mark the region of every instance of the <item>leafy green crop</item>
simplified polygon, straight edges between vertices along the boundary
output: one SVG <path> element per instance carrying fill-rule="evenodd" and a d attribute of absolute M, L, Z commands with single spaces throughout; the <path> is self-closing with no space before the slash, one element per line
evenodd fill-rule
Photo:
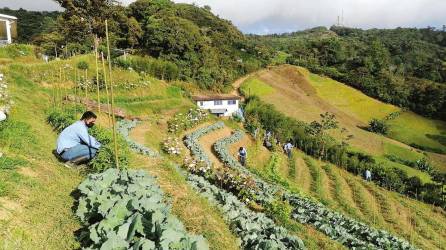
<path fill-rule="evenodd" d="M 242 138 L 243 134 L 241 131 L 233 134 L 229 137 L 221 139 L 214 144 L 214 149 L 221 160 L 228 166 L 238 170 L 254 179 L 257 186 L 256 198 L 259 203 L 267 207 L 271 206 L 274 201 L 271 196 L 277 193 L 282 193 L 282 200 L 287 201 L 292 207 L 291 217 L 301 223 L 313 225 L 317 229 L 331 238 L 351 248 L 362 249 L 416 249 L 406 241 L 398 238 L 383 230 L 379 230 L 372 228 L 365 224 L 357 221 L 341 214 L 330 210 L 323 205 L 282 188 L 264 181 L 239 164 L 228 151 L 228 146 Z"/>
<path fill-rule="evenodd" d="M 150 157 L 154 157 L 154 158 L 159 156 L 159 153 L 145 146 L 135 142 L 134 141 L 130 139 L 129 134 L 130 130 L 136 127 L 138 123 L 138 121 L 134 120 L 132 121 L 126 120 L 122 120 L 118 122 L 118 131 L 124 138 L 128 144 L 131 149 L 137 152 Z"/>
<path fill-rule="evenodd" d="M 211 167 L 212 163 L 198 142 L 199 138 L 204 135 L 218 129 L 223 128 L 224 124 L 221 121 L 212 125 L 197 130 L 186 136 L 185 141 L 186 146 L 190 149 L 193 155 L 199 159 L 199 163 L 206 165 L 206 169 L 211 170 L 205 172 L 195 171 L 190 166 L 188 169 L 191 173 L 188 178 L 190 184 L 212 201 L 218 205 L 225 215 L 228 222 L 230 223 L 232 231 L 241 238 L 243 249 L 305 249 L 303 242 L 298 238 L 289 234 L 286 229 L 276 226 L 274 222 L 262 213 L 257 213 L 248 209 L 244 203 L 238 198 L 254 197 L 258 194 L 263 194 L 264 191 L 258 189 L 261 185 L 253 181 L 251 177 L 235 169 L 228 168 L 224 168 L 216 170 Z M 221 143 L 221 149 L 225 149 L 224 145 L 235 140 L 231 138 Z M 229 158 L 229 153 L 225 152 L 219 152 L 228 156 Z M 236 133 L 235 136 L 241 136 L 244 134 Z M 199 164 L 195 163 L 199 169 Z"/>
<path fill-rule="evenodd" d="M 156 183 L 154 178 L 148 175 L 143 171 L 109 169 L 102 173 L 89 175 L 86 180 L 79 185 L 78 189 L 80 193 L 76 214 L 85 227 L 81 237 L 82 244 L 88 249 L 151 249 L 174 250 L 178 249 L 205 250 L 209 248 L 203 236 L 194 236 L 187 233 L 182 223 L 170 213 L 170 206 L 166 204 L 161 190 Z"/>

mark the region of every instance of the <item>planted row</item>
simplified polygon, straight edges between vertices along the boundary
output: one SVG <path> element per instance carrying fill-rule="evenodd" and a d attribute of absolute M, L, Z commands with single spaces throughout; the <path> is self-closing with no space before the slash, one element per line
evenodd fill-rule
<path fill-rule="evenodd" d="M 94 159 L 88 163 L 92 170 L 98 172 L 111 168 L 116 167 L 114 153 L 113 138 L 112 131 L 99 126 L 95 126 L 89 130 L 89 133 L 97 139 L 102 145 Z M 66 108 L 65 110 L 59 109 L 54 109 L 49 112 L 47 117 L 47 121 L 59 134 L 64 129 L 72 124 L 76 121 L 76 111 L 72 108 Z M 117 137 L 118 149 L 118 156 L 119 166 L 124 167 L 128 166 L 130 153 L 126 141 L 120 136 Z"/>
<path fill-rule="evenodd" d="M 239 201 L 235 195 L 218 188 L 207 181 L 202 177 L 194 175 L 188 175 L 188 181 L 193 187 L 207 198 L 219 206 L 225 216 L 225 218 L 230 224 L 231 229 L 241 238 L 243 249 L 305 249 L 304 243 L 298 237 L 290 235 L 285 228 L 276 226 L 274 222 L 262 213 L 254 212 L 248 208 L 244 203 Z"/>
<path fill-rule="evenodd" d="M 177 113 L 172 119 L 168 121 L 168 132 L 171 133 L 179 133 L 193 127 L 206 120 L 209 118 L 209 114 L 207 111 L 197 108 L 195 109 L 191 109 L 186 113 Z"/>
<path fill-rule="evenodd" d="M 210 160 L 207 155 L 201 147 L 199 142 L 198 139 L 204 135 L 213 131 L 220 129 L 224 127 L 224 123 L 222 122 L 218 122 L 214 124 L 203 128 L 201 128 L 193 132 L 185 137 L 184 141 L 187 148 L 192 151 L 193 155 L 200 161 L 202 161 L 206 163 L 206 165 L 212 165 L 211 161 Z"/>
<path fill-rule="evenodd" d="M 314 157 L 334 164 L 356 175 L 361 175 L 368 169 L 373 173 L 373 177 L 372 181 L 378 185 L 392 191 L 395 191 L 419 200 L 446 208 L 446 201 L 443 197 L 442 193 L 442 189 L 446 181 L 446 174 L 438 174 L 432 175 L 432 179 L 439 183 L 422 183 L 418 177 L 409 177 L 407 172 L 392 166 L 383 167 L 382 164 L 378 164 L 373 156 L 350 150 L 347 144 L 339 142 L 323 131 L 316 129 L 309 125 L 303 122 L 286 116 L 280 112 L 272 105 L 265 103 L 255 96 L 248 98 L 245 113 L 247 122 L 246 126 L 249 131 L 254 131 L 261 129 L 268 131 L 275 135 L 276 139 L 283 142 L 291 140 L 295 146 L 307 154 Z M 415 182 L 420 183 L 414 193 L 413 187 Z"/>
<path fill-rule="evenodd" d="M 143 171 L 109 169 L 100 174 L 91 174 L 79 185 L 78 190 L 80 194 L 76 214 L 84 226 L 84 230 L 81 235 L 81 244 L 88 249 L 158 249 L 163 250 L 178 249 L 208 249 L 208 245 L 202 236 L 195 236 L 187 233 L 182 223 L 170 213 L 170 205 L 167 205 L 163 197 L 163 193 L 156 183 L 154 178 L 148 175 Z"/>
<path fill-rule="evenodd" d="M 154 150 L 153 150 L 130 139 L 129 135 L 130 131 L 131 130 L 137 126 L 138 122 L 137 120 L 122 120 L 117 123 L 118 125 L 117 127 L 118 133 L 122 135 L 128 144 L 131 149 L 137 152 L 150 157 L 154 157 L 154 158 L 159 156 L 159 153 Z"/>
<path fill-rule="evenodd" d="M 223 127 L 223 123 L 221 122 L 199 129 L 186 136 L 185 142 L 187 147 L 190 149 L 193 155 L 205 160 L 199 160 L 189 159 L 187 167 L 188 171 L 191 173 L 188 178 L 190 183 L 208 198 L 218 204 L 225 215 L 227 220 L 231 225 L 231 229 L 241 238 L 243 249 L 304 249 L 304 243 L 298 238 L 289 234 L 286 229 L 276 226 L 272 220 L 267 218 L 265 214 L 251 211 L 246 206 L 240 199 L 247 203 L 251 201 L 245 197 L 253 199 L 258 192 L 257 187 L 252 178 L 236 170 L 227 168 L 214 169 L 209 159 L 204 151 L 201 147 L 198 141 L 201 136 Z"/>
<path fill-rule="evenodd" d="M 249 174 L 257 183 L 261 183 L 262 187 L 259 191 L 264 193 L 257 196 L 264 199 L 256 199 L 265 205 L 268 205 L 270 193 L 270 190 L 279 190 L 283 195 L 282 199 L 288 201 L 290 205 L 294 208 L 292 217 L 301 223 L 313 225 L 317 229 L 331 238 L 351 248 L 370 249 L 376 248 L 381 249 L 416 249 L 407 242 L 394 236 L 383 230 L 379 230 L 372 228 L 365 224 L 328 209 L 323 205 L 314 201 L 271 184 L 265 182 L 253 174 Z M 229 137 L 220 140 L 213 146 L 221 160 L 234 169 L 239 169 L 245 173 L 250 171 L 237 162 L 228 151 L 229 145 L 241 139 L 243 135 L 242 133 L 235 133 Z"/>

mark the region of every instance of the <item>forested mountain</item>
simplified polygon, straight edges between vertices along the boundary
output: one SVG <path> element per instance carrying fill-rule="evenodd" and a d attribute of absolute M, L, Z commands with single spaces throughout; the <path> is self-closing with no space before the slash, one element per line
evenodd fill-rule
<path fill-rule="evenodd" d="M 17 10 L 13 10 L 8 8 L 0 8 L 0 13 L 17 17 L 19 21 L 17 26 L 18 38 L 18 43 L 29 43 L 37 36 L 48 31 L 51 27 L 55 25 L 55 21 L 60 12 L 55 11 L 51 12 L 43 11 L 45 12 L 35 11 L 29 11 L 22 9 Z"/>
<path fill-rule="evenodd" d="M 266 45 L 288 53 L 287 62 L 296 65 L 304 66 L 317 73 L 321 73 L 348 84 L 361 90 L 371 96 L 392 104 L 409 108 L 425 116 L 446 119 L 446 32 L 436 30 L 432 28 L 420 29 L 399 28 L 388 30 L 375 29 L 365 30 L 334 26 L 329 29 L 320 27 L 305 31 L 279 35 L 259 36 L 251 36 L 251 40 L 260 45 Z"/>
<path fill-rule="evenodd" d="M 262 47 L 255 47 L 246 38 L 230 21 L 224 20 L 212 14 L 209 7 L 199 7 L 188 4 L 176 4 L 168 0 L 139 0 L 126 7 L 120 5 L 115 1 L 83 1 L 57 0 L 65 10 L 55 27 L 49 32 L 40 37 L 38 44 L 42 46 L 47 54 L 54 54 L 54 47 L 58 48 L 60 53 L 73 52 L 82 53 L 91 51 L 95 35 L 101 38 L 104 46 L 105 30 L 104 20 L 108 19 L 112 42 L 115 48 L 126 49 L 133 49 L 136 53 L 166 60 L 175 63 L 179 69 L 180 79 L 194 82 L 203 88 L 217 90 L 221 90 L 237 77 L 265 66 L 271 53 Z"/>

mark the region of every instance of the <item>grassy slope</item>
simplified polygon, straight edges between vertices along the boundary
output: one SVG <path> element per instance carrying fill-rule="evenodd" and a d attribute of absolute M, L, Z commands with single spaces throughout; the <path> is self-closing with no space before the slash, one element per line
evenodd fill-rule
<path fill-rule="evenodd" d="M 9 215 L 0 220 L 0 248 L 11 249 L 47 249 L 78 248 L 73 232 L 80 227 L 71 210 L 74 201 L 69 195 L 79 183 L 82 178 L 76 171 L 67 169 L 55 160 L 51 153 L 56 135 L 46 123 L 44 111 L 48 106 L 48 96 L 43 90 L 22 77 L 19 72 L 9 71 L 6 74 L 9 89 L 15 103 L 10 122 L 26 124 L 30 127 L 29 132 L 25 129 L 18 129 L 14 126 L 3 132 L 10 135 L 0 137 L 0 145 L 5 153 L 13 157 L 17 155 L 30 161 L 26 167 L 13 172 L 7 171 L 0 171 L 0 179 L 11 186 L 3 199 L 15 202 L 17 206 L 8 208 L 3 201 L 0 207 L 0 211 L 8 210 Z M 2 68 L 3 73 L 6 68 Z"/>
<path fill-rule="evenodd" d="M 342 128 L 346 128 L 349 132 L 343 133 L 339 130 L 331 131 L 332 135 L 340 140 L 350 133 L 354 136 L 349 142 L 353 149 L 375 155 L 380 162 L 385 162 L 389 165 L 403 169 L 411 175 L 417 175 L 424 181 L 429 181 L 429 176 L 424 173 L 403 165 L 390 162 L 383 156 L 390 153 L 389 148 L 399 148 L 412 158 L 424 156 L 412 148 L 400 142 L 365 131 L 359 127 L 366 127 L 368 120 L 372 117 L 382 118 L 391 112 L 398 111 L 396 107 L 382 103 L 364 95 L 360 92 L 330 79 L 311 74 L 306 69 L 290 66 L 280 66 L 267 70 L 261 71 L 241 85 L 242 92 L 248 94 L 245 89 L 249 88 L 253 94 L 259 89 L 262 94 L 261 99 L 276 106 L 278 110 L 292 117 L 308 122 L 320 119 L 319 114 L 326 112 L 331 112 L 335 114 Z M 441 162 L 437 160 L 438 169 L 443 169 Z M 429 119 L 420 117 L 421 121 Z M 446 157 L 436 156 L 441 159 Z M 273 90 L 268 89 L 273 86 Z"/>
<path fill-rule="evenodd" d="M 74 66 L 80 60 L 92 61 L 91 56 L 80 56 L 67 61 L 52 62 L 48 64 L 40 63 L 36 60 L 24 60 L 25 64 L 20 63 L 5 65 L 0 71 L 6 74 L 10 92 L 16 104 L 10 118 L 14 125 L 1 132 L 0 147 L 8 157 L 24 159 L 30 162 L 16 170 L 0 170 L 0 249 L 74 249 L 80 247 L 74 235 L 80 226 L 72 211 L 74 199 L 70 195 L 84 177 L 81 173 L 66 168 L 55 159 L 51 152 L 57 136 L 46 122 L 45 108 L 51 107 L 51 100 L 53 93 L 51 86 L 60 85 L 62 95 L 70 92 L 62 86 L 72 86 L 71 82 L 58 83 L 58 75 L 60 67 L 66 65 Z M 173 202 L 173 213 L 177 215 L 191 232 L 202 234 L 208 239 L 211 249 L 238 249 L 237 240 L 224 222 L 220 213 L 202 197 L 187 186 L 186 182 L 168 162 L 151 160 L 141 156 L 133 155 L 131 163 L 132 167 L 146 169 L 158 177 L 159 183 Z M 114 74 L 117 80 L 116 96 L 118 100 L 117 105 L 134 115 L 140 115 L 151 121 L 150 133 L 157 136 L 151 138 L 150 146 L 159 146 L 166 130 L 164 122 L 174 113 L 191 106 L 191 102 L 182 97 L 179 88 L 171 86 L 161 81 L 145 76 L 143 81 L 149 85 L 143 84 L 136 88 L 128 88 L 129 82 L 140 81 L 140 77 L 134 72 L 118 70 Z M 99 123 L 106 126 L 108 122 L 106 116 L 100 115 Z M 142 102 L 131 106 L 134 97 L 142 98 Z M 66 70 L 67 78 L 74 77 L 73 67 L 70 71 Z M 162 101 L 178 99 L 181 105 L 176 104 Z M 96 97 L 95 92 L 90 92 L 89 97 Z M 93 72 L 89 72 L 89 77 L 94 77 Z"/>
<path fill-rule="evenodd" d="M 243 144 L 248 147 L 249 157 L 247 165 L 266 178 L 280 179 L 282 183 L 286 183 L 289 189 L 294 190 L 323 203 L 332 209 L 348 215 L 372 226 L 384 229 L 405 238 L 423 249 L 444 249 L 445 243 L 446 218 L 444 213 L 428 205 L 378 187 L 364 181 L 359 177 L 353 175 L 333 165 L 324 163 L 310 157 L 299 151 L 294 152 L 297 163 L 294 171 L 295 175 L 291 175 L 286 155 L 280 154 L 279 166 L 275 171 L 279 177 L 272 176 L 271 171 L 267 166 L 272 153 L 250 140 L 244 139 Z M 236 154 L 236 147 L 232 147 L 232 154 Z M 428 218 L 437 218 L 435 222 Z M 312 172 L 319 173 L 316 175 Z"/>

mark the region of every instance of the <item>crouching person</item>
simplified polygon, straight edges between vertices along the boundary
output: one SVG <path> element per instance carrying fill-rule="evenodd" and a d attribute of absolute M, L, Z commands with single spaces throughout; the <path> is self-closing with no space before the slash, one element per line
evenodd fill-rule
<path fill-rule="evenodd" d="M 63 130 L 60 135 L 57 141 L 57 148 L 56 150 L 60 157 L 66 162 L 66 166 L 70 167 L 88 162 L 94 158 L 101 145 L 95 138 L 89 135 L 88 128 L 94 127 L 97 117 L 93 112 L 87 111 L 82 115 L 81 119 Z"/>

